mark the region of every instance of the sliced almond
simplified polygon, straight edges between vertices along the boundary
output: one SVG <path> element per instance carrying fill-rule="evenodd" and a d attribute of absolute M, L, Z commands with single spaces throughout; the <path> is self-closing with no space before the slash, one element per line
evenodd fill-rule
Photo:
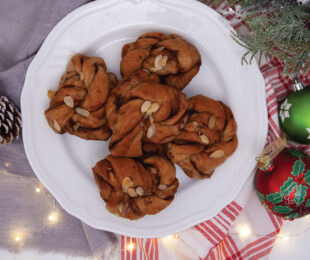
<path fill-rule="evenodd" d="M 78 107 L 75 108 L 76 113 L 82 116 L 87 117 L 90 115 L 89 111 L 85 109 Z"/>
<path fill-rule="evenodd" d="M 151 67 L 149 70 L 152 72 L 156 73 L 157 71 L 157 69 L 155 67 Z"/>
<path fill-rule="evenodd" d="M 154 62 L 154 66 L 156 70 L 162 70 L 162 66 L 160 64 L 163 57 L 162 55 L 157 55 L 155 58 Z"/>
<path fill-rule="evenodd" d="M 163 47 L 159 47 L 155 50 L 160 51 L 162 51 L 166 48 L 162 46 Z"/>
<path fill-rule="evenodd" d="M 213 159 L 217 159 L 223 157 L 225 154 L 223 150 L 217 150 L 215 151 L 211 154 L 210 154 L 209 158 Z"/>
<path fill-rule="evenodd" d="M 134 184 L 131 179 L 130 177 L 125 177 L 122 182 L 122 188 L 123 192 L 126 192 L 127 193 L 129 188 L 133 186 Z"/>
<path fill-rule="evenodd" d="M 133 188 L 129 188 L 127 192 L 129 196 L 134 198 L 135 197 L 138 195 L 135 189 Z"/>
<path fill-rule="evenodd" d="M 143 113 L 147 112 L 150 107 L 151 107 L 152 103 L 149 101 L 144 101 L 142 105 L 141 106 L 141 112 Z"/>
<path fill-rule="evenodd" d="M 213 115 L 211 115 L 208 122 L 208 128 L 212 130 L 215 126 L 216 121 L 216 117 Z"/>
<path fill-rule="evenodd" d="M 158 174 L 156 173 L 158 172 L 156 168 L 152 167 L 151 169 L 150 167 L 150 171 L 154 174 Z"/>
<path fill-rule="evenodd" d="M 124 213 L 125 207 L 123 203 L 120 203 L 118 207 L 120 214 Z"/>
<path fill-rule="evenodd" d="M 205 135 L 200 135 L 199 137 L 201 141 L 205 144 L 209 144 L 209 142 L 210 142 L 208 137 Z"/>
<path fill-rule="evenodd" d="M 154 119 L 152 115 L 150 115 L 149 118 L 151 124 L 155 123 L 154 122 Z"/>
<path fill-rule="evenodd" d="M 148 114 L 155 113 L 159 110 L 160 106 L 160 104 L 156 103 L 152 103 L 148 110 L 147 111 Z"/>
<path fill-rule="evenodd" d="M 142 196 L 144 193 L 144 189 L 140 186 L 139 185 L 136 189 L 136 193 L 140 196 Z"/>
<path fill-rule="evenodd" d="M 199 126 L 198 125 L 198 122 L 194 121 L 192 122 L 195 127 Z"/>
<path fill-rule="evenodd" d="M 56 92 L 52 90 L 48 90 L 48 94 L 47 94 L 50 100 L 54 97 L 55 93 Z"/>
<path fill-rule="evenodd" d="M 167 185 L 163 184 L 160 184 L 158 187 L 159 190 L 166 190 L 167 189 Z"/>
<path fill-rule="evenodd" d="M 78 73 L 80 74 L 80 80 L 83 81 L 84 79 L 84 73 L 82 72 Z"/>
<path fill-rule="evenodd" d="M 53 123 L 54 125 L 54 127 L 58 133 L 59 132 L 61 131 L 61 128 L 58 122 L 54 119 Z"/>
<path fill-rule="evenodd" d="M 75 131 L 77 131 L 79 129 L 80 125 L 80 123 L 77 123 L 73 125 L 74 132 Z"/>
<path fill-rule="evenodd" d="M 149 139 L 153 137 L 154 136 L 156 132 L 156 128 L 155 125 L 152 125 L 148 128 L 147 133 L 147 138 L 149 138 Z"/>
<path fill-rule="evenodd" d="M 149 74 L 150 74 L 150 71 L 144 68 L 142 69 Z"/>
<path fill-rule="evenodd" d="M 72 97 L 70 96 L 65 96 L 64 98 L 64 102 L 68 107 L 73 108 L 74 106 L 74 101 Z"/>
<path fill-rule="evenodd" d="M 166 65 L 168 60 L 168 57 L 167 56 L 163 56 L 160 62 L 159 63 L 161 67 L 162 65 L 163 69 Z"/>

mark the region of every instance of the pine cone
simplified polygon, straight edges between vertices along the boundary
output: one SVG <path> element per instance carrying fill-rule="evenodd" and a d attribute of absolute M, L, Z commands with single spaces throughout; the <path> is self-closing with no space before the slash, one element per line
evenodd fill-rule
<path fill-rule="evenodd" d="M 0 99 L 0 146 L 3 145 L 11 143 L 13 139 L 18 139 L 21 131 L 22 124 L 21 115 L 17 108 L 4 96 L 1 96 Z"/>

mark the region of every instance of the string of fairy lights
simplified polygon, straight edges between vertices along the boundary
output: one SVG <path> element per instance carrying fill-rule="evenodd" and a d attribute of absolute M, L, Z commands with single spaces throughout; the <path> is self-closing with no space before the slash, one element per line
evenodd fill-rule
<path fill-rule="evenodd" d="M 59 219 L 59 215 L 56 209 L 56 201 L 52 195 L 40 184 L 39 184 L 35 186 L 32 185 L 33 191 L 34 192 L 39 195 L 40 194 L 45 194 L 51 201 L 52 207 L 50 211 L 46 214 L 46 218 L 41 227 L 31 231 L 26 231 L 21 228 L 17 230 L 13 230 L 9 236 L 12 241 L 15 242 L 18 247 L 22 245 L 25 241 L 26 237 L 28 237 L 40 232 L 57 223 Z M 8 171 L 11 165 L 11 163 L 7 162 L 3 164 L 6 168 L 7 169 L 2 169 L 1 168 L 0 173 L 4 175 L 13 177 L 17 178 L 22 181 L 25 181 L 25 177 L 20 176 L 13 174 Z"/>
<path fill-rule="evenodd" d="M 47 229 L 51 226 L 57 224 L 59 221 L 59 213 L 56 206 L 56 201 L 52 195 L 40 184 L 33 186 L 33 192 L 39 195 L 44 194 L 49 197 L 52 203 L 52 207 L 50 211 L 46 214 L 46 218 L 43 222 L 42 226 L 36 230 L 30 231 L 24 231 L 21 229 L 12 231 L 10 236 L 13 243 L 17 246 L 24 244 L 26 238 Z M 247 223 L 243 223 L 236 226 L 236 233 L 229 233 L 230 236 L 239 236 L 240 239 L 250 238 L 251 236 L 258 237 L 267 237 L 280 239 L 286 242 L 290 240 L 291 238 L 296 237 L 310 230 L 310 226 L 301 232 L 295 233 L 287 233 L 281 232 L 275 236 L 261 235 L 253 233 L 251 227 Z M 19 176 L 13 174 L 8 172 L 11 165 L 12 164 L 8 162 L 4 163 L 5 169 L 0 169 L 0 173 L 4 175 L 17 177 L 21 180 L 25 180 L 25 177 Z M 159 240 L 163 242 L 168 244 L 181 238 L 178 234 L 171 235 L 159 238 Z M 137 246 L 134 242 L 128 242 L 122 250 L 133 252 L 136 250 Z M 310 216 L 310 215 L 303 218 L 310 220 Z M 95 260 L 101 259 L 97 257 Z"/>

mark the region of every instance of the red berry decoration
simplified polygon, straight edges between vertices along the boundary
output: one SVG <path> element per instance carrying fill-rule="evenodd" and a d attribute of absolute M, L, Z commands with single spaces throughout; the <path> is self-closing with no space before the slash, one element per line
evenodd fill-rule
<path fill-rule="evenodd" d="M 262 203 L 269 211 L 282 218 L 291 220 L 310 214 L 310 158 L 303 153 L 297 150 L 284 149 L 284 150 L 280 152 L 278 156 L 274 158 L 272 162 L 266 170 L 258 170 L 255 177 L 255 187 L 259 198 Z"/>

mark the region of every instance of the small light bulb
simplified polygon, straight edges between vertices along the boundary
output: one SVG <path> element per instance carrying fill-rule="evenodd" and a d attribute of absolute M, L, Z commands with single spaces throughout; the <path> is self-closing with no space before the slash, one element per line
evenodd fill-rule
<path fill-rule="evenodd" d="M 40 188 L 36 188 L 35 190 L 38 194 L 41 190 Z"/>
<path fill-rule="evenodd" d="M 56 223 L 57 221 L 57 214 L 55 213 L 51 213 L 48 217 L 49 222 L 52 223 Z"/>
<path fill-rule="evenodd" d="M 10 163 L 5 163 L 5 167 L 7 167 L 7 169 L 10 165 Z"/>
<path fill-rule="evenodd" d="M 135 248 L 135 244 L 131 242 L 129 243 L 128 243 L 126 248 L 127 250 L 131 251 Z"/>
<path fill-rule="evenodd" d="M 16 242 L 19 242 L 21 238 L 19 237 L 21 236 L 16 236 L 15 239 Z"/>
<path fill-rule="evenodd" d="M 243 226 L 239 229 L 239 233 L 238 231 L 240 237 L 247 237 L 251 234 L 251 230 L 249 226 L 245 225 Z"/>
<path fill-rule="evenodd" d="M 286 234 L 280 233 L 278 236 L 279 239 L 280 237 L 283 241 L 287 242 L 289 240 L 289 236 Z"/>

